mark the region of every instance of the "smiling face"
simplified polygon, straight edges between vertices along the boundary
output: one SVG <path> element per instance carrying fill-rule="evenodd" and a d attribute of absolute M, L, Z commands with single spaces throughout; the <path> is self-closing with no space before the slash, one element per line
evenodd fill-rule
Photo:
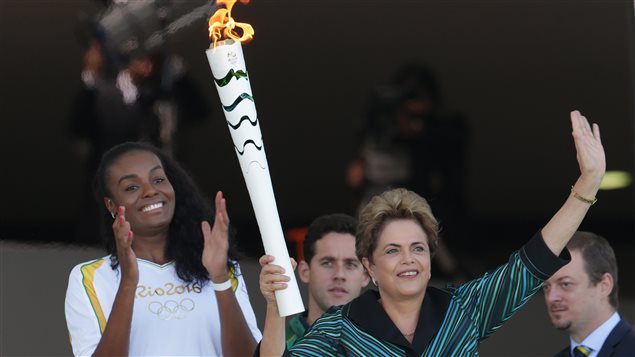
<path fill-rule="evenodd" d="M 592 284 L 586 271 L 581 253 L 577 250 L 570 250 L 571 262 L 564 266 L 543 284 L 543 291 L 549 316 L 553 325 L 558 329 L 567 331 L 574 336 L 585 335 L 604 321 L 607 309 L 612 310 L 608 302 L 608 295 L 612 288 L 612 283 L 606 278 L 597 284 Z"/>
<path fill-rule="evenodd" d="M 355 253 L 355 238 L 352 234 L 331 232 L 325 235 L 315 242 L 313 257 L 309 263 L 302 261 L 299 268 L 300 279 L 309 285 L 309 322 L 320 316 L 332 306 L 337 306 L 345 304 L 359 295 L 362 288 L 368 284 L 369 279 Z"/>
<path fill-rule="evenodd" d="M 174 213 L 175 203 L 175 192 L 165 173 L 160 159 L 151 152 L 140 150 L 133 150 L 122 155 L 112 163 L 107 170 L 106 179 L 106 186 L 109 197 L 103 198 L 107 208 L 110 212 L 116 212 L 119 206 L 125 206 L 125 217 L 129 221 L 135 236 L 144 236 L 163 235 L 167 234 Z"/>
<path fill-rule="evenodd" d="M 390 298 L 396 301 L 418 297 L 423 295 L 430 279 L 431 273 L 431 257 L 426 233 L 416 221 L 409 219 L 397 219 L 388 222 L 379 235 L 376 247 L 372 255 L 372 262 L 366 258 L 363 258 L 370 275 L 376 280 L 382 299 Z"/>

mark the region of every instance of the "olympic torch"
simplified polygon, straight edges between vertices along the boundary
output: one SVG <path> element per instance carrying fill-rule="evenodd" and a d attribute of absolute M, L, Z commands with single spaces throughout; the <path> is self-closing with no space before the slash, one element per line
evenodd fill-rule
<path fill-rule="evenodd" d="M 214 41 L 206 53 L 240 165 L 254 210 L 266 253 L 275 257 L 274 263 L 283 267 L 290 280 L 286 289 L 275 292 L 280 316 L 287 316 L 304 311 L 304 307 L 288 254 L 277 208 L 254 100 L 242 50 L 241 43 L 251 40 L 254 30 L 249 24 L 235 22 L 231 15 L 231 10 L 237 0 L 217 0 L 216 4 L 226 6 L 217 10 L 209 20 L 210 38 Z M 242 36 L 235 32 L 235 27 L 242 29 Z M 240 0 L 246 4 L 250 0 Z"/>

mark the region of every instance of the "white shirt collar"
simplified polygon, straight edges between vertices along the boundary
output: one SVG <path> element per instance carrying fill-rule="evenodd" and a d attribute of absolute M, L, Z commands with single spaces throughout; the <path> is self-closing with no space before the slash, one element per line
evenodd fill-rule
<path fill-rule="evenodd" d="M 590 352 L 589 357 L 596 357 L 603 345 L 606 339 L 613 329 L 619 322 L 621 319 L 620 315 L 615 311 L 606 321 L 597 328 L 590 334 L 580 343 L 575 342 L 570 336 L 570 351 L 572 355 L 574 348 L 579 345 L 583 345 L 587 347 L 592 349 L 591 354 Z"/>

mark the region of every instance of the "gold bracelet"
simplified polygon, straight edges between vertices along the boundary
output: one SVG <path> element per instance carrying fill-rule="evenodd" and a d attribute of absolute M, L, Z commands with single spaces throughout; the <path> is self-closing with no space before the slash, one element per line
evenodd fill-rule
<path fill-rule="evenodd" d="M 573 188 L 573 186 L 571 186 L 571 192 L 572 192 L 574 197 L 579 200 L 590 205 L 592 205 L 597 202 L 597 198 L 589 199 L 582 196 L 577 193 Z"/>

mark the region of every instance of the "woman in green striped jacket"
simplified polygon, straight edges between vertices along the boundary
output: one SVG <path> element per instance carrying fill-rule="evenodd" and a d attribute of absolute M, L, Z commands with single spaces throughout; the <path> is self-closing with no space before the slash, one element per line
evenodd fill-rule
<path fill-rule="evenodd" d="M 357 254 L 377 287 L 377 291 L 370 290 L 344 306 L 333 307 L 314 324 L 304 337 L 289 350 L 285 350 L 284 333 L 284 318 L 279 317 L 274 291 L 285 288 L 287 279 L 281 267 L 271 264 L 272 256 L 262 256 L 261 264 L 260 288 L 267 301 L 267 315 L 259 353 L 263 356 L 287 354 L 301 356 L 433 356 L 478 355 L 478 344 L 495 331 L 540 288 L 542 282 L 568 262 L 569 256 L 565 246 L 593 203 L 605 170 L 605 157 L 598 126 L 591 127 L 585 117 L 575 110 L 571 115 L 573 134 L 581 174 L 564 204 L 547 224 L 503 265 L 494 271 L 451 290 L 442 290 L 427 286 L 431 277 L 431 259 L 438 245 L 438 225 L 426 201 L 415 193 L 402 189 L 391 190 L 373 198 L 360 213 L 356 247 Z"/>

